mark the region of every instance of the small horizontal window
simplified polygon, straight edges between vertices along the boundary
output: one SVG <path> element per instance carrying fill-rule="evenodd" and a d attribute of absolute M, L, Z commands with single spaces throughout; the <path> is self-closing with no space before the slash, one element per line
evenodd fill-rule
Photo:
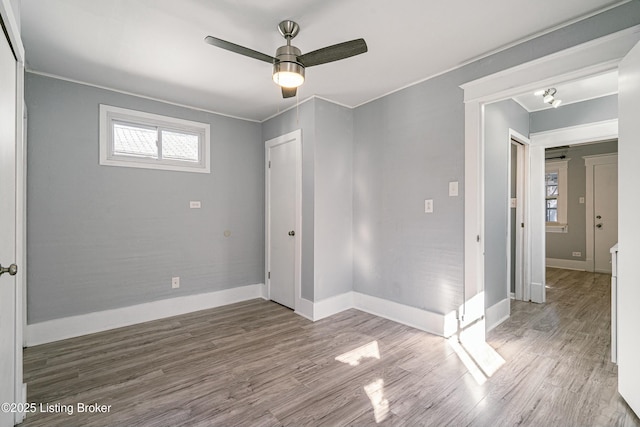
<path fill-rule="evenodd" d="M 196 122 L 100 104 L 100 164 L 103 165 L 209 173 L 210 131 L 209 124 Z"/>

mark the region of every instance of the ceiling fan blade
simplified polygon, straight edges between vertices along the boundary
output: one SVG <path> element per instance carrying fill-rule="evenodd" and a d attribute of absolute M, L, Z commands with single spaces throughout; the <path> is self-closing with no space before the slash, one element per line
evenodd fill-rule
<path fill-rule="evenodd" d="M 227 41 L 217 38 L 210 36 L 205 37 L 205 42 L 211 45 L 236 53 L 272 64 L 277 61 L 274 57 Z"/>
<path fill-rule="evenodd" d="M 297 88 L 291 88 L 281 87 L 282 91 L 283 98 L 288 98 L 295 97 L 297 92 Z"/>
<path fill-rule="evenodd" d="M 368 48 L 364 39 L 360 38 L 319 49 L 299 56 L 298 59 L 305 67 L 309 67 L 323 64 L 347 58 L 367 52 Z"/>

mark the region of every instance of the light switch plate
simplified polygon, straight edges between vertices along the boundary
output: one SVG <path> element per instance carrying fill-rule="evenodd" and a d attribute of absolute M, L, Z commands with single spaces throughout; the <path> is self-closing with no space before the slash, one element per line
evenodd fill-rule
<path fill-rule="evenodd" d="M 511 198 L 510 201 L 510 207 L 513 208 L 517 208 L 517 198 Z"/>
<path fill-rule="evenodd" d="M 427 200 L 425 200 L 425 213 L 433 213 L 433 200 L 431 199 Z"/>
<path fill-rule="evenodd" d="M 190 208 L 193 209 L 200 209 L 201 207 L 201 202 L 199 201 L 190 201 Z"/>
<path fill-rule="evenodd" d="M 456 181 L 452 182 L 449 182 L 449 196 L 458 196 L 458 182 Z"/>
<path fill-rule="evenodd" d="M 579 203 L 582 204 L 586 203 L 585 202 L 585 197 L 580 197 L 579 199 Z"/>

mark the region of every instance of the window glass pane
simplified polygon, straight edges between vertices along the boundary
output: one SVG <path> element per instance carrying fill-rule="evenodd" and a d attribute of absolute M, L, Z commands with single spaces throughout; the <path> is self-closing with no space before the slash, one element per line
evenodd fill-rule
<path fill-rule="evenodd" d="M 199 152 L 198 148 L 199 144 L 199 140 L 198 135 L 162 130 L 162 157 L 165 159 L 169 159 L 186 161 L 199 162 Z"/>
<path fill-rule="evenodd" d="M 558 185 L 558 172 L 552 172 L 550 173 L 546 173 L 545 177 L 546 185 Z"/>
<path fill-rule="evenodd" d="M 547 209 L 546 214 L 546 221 L 549 222 L 557 222 L 557 210 L 555 209 Z"/>
<path fill-rule="evenodd" d="M 557 209 L 557 200 L 555 199 L 548 199 L 547 201 L 546 199 L 547 209 Z"/>
<path fill-rule="evenodd" d="M 556 185 L 549 185 L 546 187 L 547 193 L 547 197 L 552 196 L 558 196 L 558 186 Z"/>
<path fill-rule="evenodd" d="M 137 156 L 158 159 L 157 138 L 157 132 L 155 129 L 147 128 L 121 123 L 113 123 L 113 140 L 114 154 L 118 155 Z"/>

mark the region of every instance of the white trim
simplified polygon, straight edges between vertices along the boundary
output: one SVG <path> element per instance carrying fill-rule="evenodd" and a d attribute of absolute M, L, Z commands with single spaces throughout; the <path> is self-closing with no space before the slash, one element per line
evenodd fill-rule
<path fill-rule="evenodd" d="M 16 276 L 16 291 L 15 295 L 16 301 L 16 317 L 15 322 L 16 332 L 15 339 L 16 345 L 15 364 L 15 397 L 23 396 L 23 389 L 27 386 L 23 382 L 23 348 L 25 341 L 25 333 L 27 314 L 27 300 L 26 296 L 27 284 L 27 233 L 27 212 L 26 208 L 27 198 L 27 146 L 25 113 L 26 107 L 24 100 L 24 65 L 17 62 L 17 75 L 16 83 L 17 87 L 16 112 L 16 246 L 16 263 L 23 273 Z M 26 415 L 26 412 L 16 413 L 15 420 L 16 424 L 21 423 Z M 21 401 L 26 402 L 26 399 Z"/>
<path fill-rule="evenodd" d="M 546 267 L 565 269 L 572 270 L 583 271 L 587 271 L 587 262 L 580 260 L 570 260 L 562 259 L 546 258 Z"/>
<path fill-rule="evenodd" d="M 455 311 L 446 315 L 432 312 L 376 297 L 356 292 L 353 295 L 354 305 L 356 309 L 412 327 L 437 335 L 445 337 L 449 337 L 457 332 L 457 323 Z"/>
<path fill-rule="evenodd" d="M 546 301 L 545 283 L 533 282 L 531 284 L 531 302 L 540 303 L 545 303 Z"/>
<path fill-rule="evenodd" d="M 8 37 L 12 47 L 18 63 L 24 66 L 25 58 L 25 52 L 20 33 L 19 28 L 10 0 L 0 0 L 0 15 L 5 25 L 8 35 Z"/>
<path fill-rule="evenodd" d="M 617 139 L 618 135 L 618 119 L 612 119 L 603 121 L 590 123 L 533 133 L 530 136 L 532 145 L 541 146 L 548 148 L 563 145 L 573 145 Z"/>
<path fill-rule="evenodd" d="M 519 177 L 518 182 L 517 197 L 518 201 L 516 209 L 516 219 L 525 224 L 524 228 L 517 228 L 516 241 L 516 266 L 520 274 L 516 270 L 516 299 L 524 301 L 524 297 L 530 295 L 530 288 L 531 267 L 529 261 L 531 257 L 529 252 L 530 248 L 529 241 L 530 237 L 529 226 L 530 185 L 529 180 L 529 155 L 530 139 L 510 128 L 509 131 L 509 146 L 510 148 L 513 140 L 517 141 L 523 148 L 518 148 L 517 157 L 518 166 L 517 171 Z M 511 275 L 511 253 L 510 249 L 511 241 L 511 235 L 510 212 L 508 212 L 507 219 L 508 229 L 507 238 L 507 277 L 509 278 L 507 282 L 507 294 L 511 293 L 509 284 Z M 511 181 L 511 156 L 509 155 L 508 160 L 509 164 L 508 168 L 509 182 L 509 186 Z"/>
<path fill-rule="evenodd" d="M 26 325 L 27 345 L 32 346 L 84 335 L 174 316 L 212 308 L 258 298 L 264 298 L 262 284 L 254 284 L 223 290 L 162 300 L 125 307 L 52 320 Z"/>
<path fill-rule="evenodd" d="M 165 99 L 148 96 L 133 92 L 126 91 L 110 87 L 69 78 L 54 74 L 37 71 L 36 70 L 26 69 L 28 73 L 56 79 L 82 85 L 96 88 L 149 100 L 188 109 L 230 118 L 257 123 L 261 123 L 260 120 L 246 118 L 223 113 L 216 111 L 170 101 Z"/>
<path fill-rule="evenodd" d="M 124 108 L 101 104 L 99 104 L 99 147 L 100 155 L 99 164 L 105 166 L 127 167 L 201 173 L 210 173 L 211 154 L 210 143 L 210 124 Z M 122 121 L 141 126 L 150 126 L 157 128 L 159 144 L 162 130 L 175 131 L 189 133 L 198 137 L 198 162 L 179 161 L 163 158 L 159 152 L 159 159 L 148 159 L 127 155 L 114 155 L 114 139 L 112 122 Z"/>
<path fill-rule="evenodd" d="M 544 87 L 548 85 L 554 85 L 575 80 L 616 69 L 619 62 L 640 38 L 640 24 L 563 50 L 505 70 L 465 83 L 460 86 L 464 91 L 464 99 L 466 103 L 473 101 L 492 102 L 501 100 Z"/>
<path fill-rule="evenodd" d="M 482 238 L 480 244 L 476 244 L 476 236 L 480 236 L 484 227 L 483 204 L 484 181 L 482 171 L 482 158 L 484 152 L 482 112 L 485 104 L 509 98 L 538 88 L 574 80 L 615 69 L 621 60 L 640 38 L 640 25 L 627 29 L 538 59 L 461 85 L 464 91 L 465 113 L 465 212 L 464 261 L 465 267 L 464 302 L 469 299 L 468 290 L 482 289 L 483 275 L 482 263 L 483 257 Z M 530 154 L 530 167 L 531 175 L 529 181 L 531 186 L 530 221 L 530 254 L 532 299 L 542 297 L 537 302 L 545 302 L 544 285 L 544 246 L 545 239 L 544 218 L 537 219 L 534 215 L 540 215 L 538 200 L 542 193 L 538 194 L 533 182 L 534 172 L 538 173 L 539 165 L 532 162 L 544 162 L 544 153 L 541 147 L 532 147 Z"/>
<path fill-rule="evenodd" d="M 333 315 L 349 309 L 354 308 L 354 292 L 348 292 L 318 301 L 313 304 L 313 320 L 315 321 L 320 320 Z"/>
<path fill-rule="evenodd" d="M 486 332 L 490 331 L 499 325 L 510 317 L 510 298 L 506 298 L 491 306 L 486 309 L 485 324 Z"/>
<path fill-rule="evenodd" d="M 275 138 L 265 141 L 265 281 L 268 291 L 267 298 L 270 299 L 270 280 L 269 276 L 270 266 L 270 241 L 271 239 L 269 226 L 270 222 L 270 174 L 270 149 L 275 146 L 287 143 L 293 143 L 295 147 L 296 164 L 295 203 L 295 228 L 296 236 L 295 240 L 294 279 L 294 311 L 302 316 L 313 320 L 313 309 L 312 302 L 307 300 L 302 297 L 301 285 L 302 241 L 303 237 L 302 226 L 302 130 L 298 129 Z"/>
<path fill-rule="evenodd" d="M 607 154 L 587 156 L 583 156 L 585 163 L 586 184 L 585 197 L 586 257 L 586 271 L 595 272 L 595 240 L 594 229 L 595 225 L 594 212 L 595 207 L 594 192 L 594 166 L 605 164 L 618 164 L 618 153 L 613 154 Z"/>
<path fill-rule="evenodd" d="M 308 319 L 309 320 L 314 321 L 314 303 L 311 301 L 304 298 L 296 299 L 296 307 L 294 311 L 297 314 Z M 270 300 L 269 296 L 266 298 Z"/>

